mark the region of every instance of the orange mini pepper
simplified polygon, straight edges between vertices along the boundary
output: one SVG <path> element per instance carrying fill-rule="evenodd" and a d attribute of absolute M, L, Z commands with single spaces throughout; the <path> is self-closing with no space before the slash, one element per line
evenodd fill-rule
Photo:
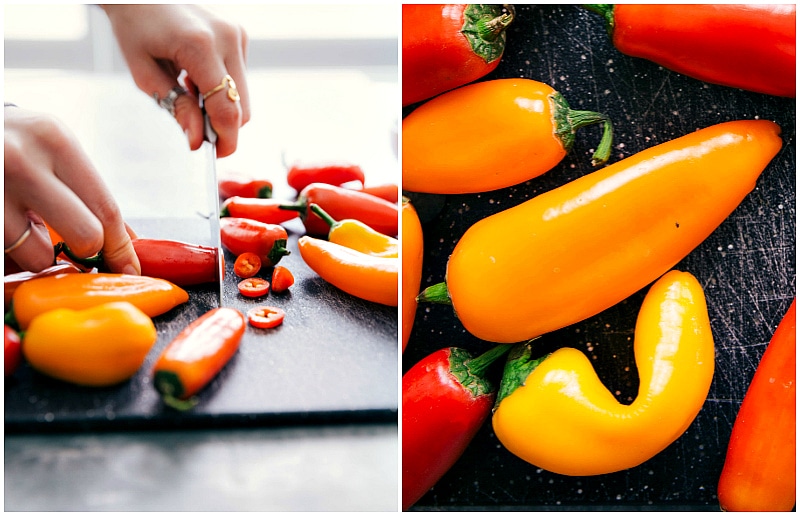
<path fill-rule="evenodd" d="M 412 330 L 417 308 L 416 296 L 419 291 L 421 281 L 423 261 L 423 236 L 422 227 L 417 212 L 408 198 L 404 197 L 402 201 L 401 215 L 402 219 L 402 266 L 403 270 L 402 283 L 402 350 L 406 348 Z"/>
<path fill-rule="evenodd" d="M 195 403 L 189 400 L 212 380 L 230 360 L 237 351 L 246 327 L 245 316 L 234 308 L 220 307 L 209 311 L 182 330 L 168 345 L 159 356 L 153 368 L 153 384 L 167 404 L 180 409 L 189 408 Z"/>
<path fill-rule="evenodd" d="M 325 240 L 304 236 L 298 240 L 299 251 L 306 264 L 323 279 L 334 286 L 358 298 L 390 306 L 398 306 L 399 259 L 372 256 Z"/>
<path fill-rule="evenodd" d="M 75 384 L 87 386 L 107 386 L 117 384 L 130 378 L 140 369 L 148 353 L 157 340 L 157 331 L 150 317 L 129 302 L 115 301 L 80 310 L 58 307 L 35 317 L 24 334 L 22 348 L 24 356 L 33 368 L 46 375 Z"/>
<path fill-rule="evenodd" d="M 447 264 L 446 283 L 432 286 L 420 295 L 420 300 L 450 303 L 467 330 L 480 339 L 502 343 L 522 342 L 588 318 L 634 294 L 674 266 L 714 231 L 754 187 L 759 176 L 781 147 L 780 128 L 769 120 L 749 120 L 718 124 L 650 148 L 478 222 L 468 229 L 457 244 Z"/>
<path fill-rule="evenodd" d="M 604 134 L 593 157 L 594 163 L 604 163 L 609 158 L 612 139 L 612 126 L 606 115 L 589 111 L 571 110 L 562 95 L 546 84 L 528 79 L 498 79 L 471 84 L 445 93 L 427 102 L 402 120 L 402 173 L 403 189 L 414 192 L 448 194 L 484 192 L 515 185 L 544 174 L 558 164 L 572 148 L 576 130 L 589 124 L 604 123 Z"/>
<path fill-rule="evenodd" d="M 149 316 L 153 317 L 164 313 L 188 300 L 188 292 L 166 280 L 144 276 L 109 273 L 88 273 L 72 274 L 68 273 L 34 279 L 19 285 L 12 298 L 12 310 L 14 318 L 21 329 L 26 329 L 35 316 L 56 308 L 69 308 L 78 310 L 114 301 L 128 301 Z"/>

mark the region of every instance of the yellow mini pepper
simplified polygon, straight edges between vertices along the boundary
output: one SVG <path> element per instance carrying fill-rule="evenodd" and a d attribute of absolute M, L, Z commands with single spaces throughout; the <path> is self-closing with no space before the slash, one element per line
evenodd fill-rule
<path fill-rule="evenodd" d="M 151 318 L 129 302 L 112 302 L 81 310 L 62 308 L 48 311 L 34 318 L 25 332 L 22 347 L 24 356 L 33 368 L 46 375 L 75 384 L 89 386 L 106 386 L 119 383 L 132 377 L 142 365 L 147 354 L 157 339 L 157 333 Z"/>
<path fill-rule="evenodd" d="M 579 349 L 563 348 L 540 360 L 530 360 L 531 344 L 519 345 L 507 363 L 492 422 L 497 437 L 509 451 L 536 466 L 563 475 L 594 475 L 610 473 L 634 467 L 655 456 L 684 433 L 701 409 L 709 391 L 714 369 L 714 345 L 703 290 L 698 281 L 688 272 L 670 271 L 652 286 L 645 298 L 636 323 L 634 350 L 640 381 L 638 395 L 631 405 L 621 405 L 601 382 L 586 356 Z"/>
<path fill-rule="evenodd" d="M 310 209 L 329 225 L 328 241 L 347 247 L 356 251 L 378 257 L 393 258 L 398 257 L 398 240 L 377 231 L 359 220 L 353 219 L 343 219 L 338 221 L 334 219 L 318 205 L 311 203 Z"/>

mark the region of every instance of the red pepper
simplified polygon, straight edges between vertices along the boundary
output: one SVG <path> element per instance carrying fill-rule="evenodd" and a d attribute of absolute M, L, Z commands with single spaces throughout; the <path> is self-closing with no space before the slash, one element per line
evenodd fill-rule
<path fill-rule="evenodd" d="M 158 358 L 152 370 L 154 387 L 160 392 L 166 404 L 179 409 L 189 408 L 194 405 L 193 401 L 187 401 L 209 383 L 230 360 L 236 352 L 246 328 L 245 316 L 236 309 L 221 307 L 209 311 L 181 331 L 167 346 Z"/>
<path fill-rule="evenodd" d="M 794 300 L 777 328 L 760 361 L 735 421 L 718 487 L 718 497 L 722 511 L 745 511 L 762 512 L 791 511 L 796 501 L 796 309 Z"/>
<path fill-rule="evenodd" d="M 260 306 L 249 309 L 248 312 L 248 321 L 253 327 L 263 329 L 269 329 L 274 328 L 282 324 L 285 318 L 285 311 L 280 308 L 272 306 Z"/>
<path fill-rule="evenodd" d="M 37 273 L 26 271 L 15 272 L 4 276 L 4 307 L 7 311 L 14 293 L 18 286 L 25 282 L 36 278 L 65 273 L 79 273 L 83 271 L 71 263 L 60 262 Z"/>
<path fill-rule="evenodd" d="M 473 359 L 468 352 L 459 348 L 445 348 L 432 353 L 415 365 L 402 376 L 402 510 L 406 510 L 420 499 L 451 467 L 462 454 L 490 413 L 496 396 L 496 388 L 485 377 L 485 371 L 495 360 L 502 356 L 510 349 L 510 345 L 500 345 Z"/>
<path fill-rule="evenodd" d="M 287 184 L 299 192 L 312 183 L 323 183 L 338 186 L 353 181 L 358 181 L 363 185 L 365 180 L 365 176 L 363 171 L 360 166 L 351 163 L 343 162 L 333 163 L 296 163 L 291 166 L 287 173 Z"/>
<path fill-rule="evenodd" d="M 221 206 L 220 217 L 233 217 L 246 218 L 269 224 L 281 224 L 297 217 L 298 213 L 281 208 L 286 202 L 278 199 L 263 199 L 240 197 L 232 197 L 225 200 Z"/>
<path fill-rule="evenodd" d="M 673 4 L 615 5 L 601 4 L 588 6 L 605 17 L 608 30 L 617 49 L 624 54 L 647 59 L 674 71 L 706 82 L 780 96 L 795 97 L 796 61 L 796 6 L 792 4 L 771 5 L 763 4 L 711 4 L 695 5 Z"/>
<path fill-rule="evenodd" d="M 330 229 L 328 223 L 311 211 L 310 204 L 317 204 L 335 220 L 352 219 L 358 220 L 379 232 L 389 236 L 395 236 L 398 232 L 398 218 L 399 210 L 397 204 L 360 191 L 321 183 L 314 183 L 309 185 L 301 191 L 297 202 L 293 204 L 284 204 L 282 209 L 299 211 L 308 235 L 327 236 Z"/>
<path fill-rule="evenodd" d="M 273 293 L 281 293 L 286 291 L 293 285 L 295 280 L 293 275 L 290 270 L 285 267 L 279 265 L 274 267 L 271 279 L 271 288 Z"/>
<path fill-rule="evenodd" d="M 505 30 L 515 17 L 511 6 L 494 5 L 480 4 L 403 4 L 402 9 L 402 102 L 404 106 L 427 99 L 444 92 L 477 80 L 495 69 L 499 63 L 503 53 L 506 39 Z"/>
<path fill-rule="evenodd" d="M 271 198 L 273 186 L 270 181 L 266 180 L 238 178 L 225 178 L 218 181 L 219 196 L 223 199 L 227 199 L 231 197 L 262 198 Z"/>
<path fill-rule="evenodd" d="M 21 339 L 18 333 L 12 328 L 6 324 L 4 326 L 4 361 L 5 377 L 11 376 L 18 368 L 22 361 Z"/>
<path fill-rule="evenodd" d="M 369 186 L 365 186 L 362 188 L 357 187 L 352 187 L 349 185 L 341 185 L 347 188 L 351 188 L 356 190 L 376 196 L 393 203 L 397 203 L 399 198 L 399 188 L 397 184 L 388 183 L 384 184 Z"/>
<path fill-rule="evenodd" d="M 180 286 L 196 285 L 205 283 L 218 282 L 221 268 L 218 264 L 218 259 L 223 259 L 217 248 L 176 241 L 160 239 L 133 239 L 132 243 L 140 262 L 142 275 L 164 279 Z"/>
<path fill-rule="evenodd" d="M 259 256 L 263 266 L 269 267 L 278 263 L 283 256 L 291 254 L 286 247 L 288 238 L 288 234 L 282 226 L 274 224 L 268 224 L 245 218 L 228 217 L 220 219 L 221 241 L 223 246 L 236 256 L 240 255 L 246 252 L 252 252 Z"/>
<path fill-rule="evenodd" d="M 268 294 L 270 287 L 270 283 L 266 279 L 258 277 L 251 277 L 241 281 L 236 285 L 239 291 L 244 297 L 255 298 L 262 297 Z"/>

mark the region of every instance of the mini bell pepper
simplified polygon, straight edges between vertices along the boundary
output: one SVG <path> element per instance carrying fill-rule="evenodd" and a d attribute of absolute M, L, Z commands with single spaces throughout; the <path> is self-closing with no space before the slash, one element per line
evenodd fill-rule
<path fill-rule="evenodd" d="M 416 364 L 402 376 L 402 510 L 406 510 L 420 499 L 452 466 L 461 456 L 490 413 L 496 394 L 496 388 L 486 376 L 486 370 L 493 362 L 509 351 L 510 345 L 500 345 L 476 358 L 461 348 L 445 348 L 432 353 Z"/>
<path fill-rule="evenodd" d="M 378 197 L 356 190 L 320 183 L 312 183 L 301 191 L 297 202 L 284 204 L 282 208 L 299 212 L 307 233 L 313 236 L 326 236 L 330 229 L 328 224 L 310 210 L 310 204 L 317 204 L 335 220 L 348 219 L 357 219 L 377 231 L 389 236 L 396 236 L 398 232 L 398 207 L 396 203 L 392 203 Z"/>
<path fill-rule="evenodd" d="M 220 211 L 220 217 L 246 218 L 268 224 L 282 224 L 298 217 L 299 213 L 289 210 L 280 208 L 287 203 L 279 199 L 263 199 L 240 197 L 232 197 L 225 200 L 222 205 Z"/>
<path fill-rule="evenodd" d="M 521 345 L 511 352 L 505 370 L 492 420 L 494 431 L 501 443 L 512 453 L 535 466 L 563 475 L 581 476 L 611 473 L 640 465 L 662 451 L 686 431 L 701 409 L 707 397 L 714 371 L 714 343 L 702 287 L 692 274 L 672 270 L 656 281 L 646 295 L 637 319 L 633 347 L 640 380 L 637 398 L 629 405 L 620 404 L 598 377 L 586 355 L 574 348 L 563 348 L 544 358 L 531 360 L 532 344 Z"/>
<path fill-rule="evenodd" d="M 345 183 L 356 181 L 363 186 L 365 179 L 365 175 L 361 167 L 353 163 L 345 162 L 312 163 L 306 162 L 296 162 L 290 166 L 287 172 L 287 183 L 298 192 L 300 192 L 309 185 L 313 183 L 320 183 L 339 186 Z"/>
<path fill-rule="evenodd" d="M 231 359 L 238 349 L 247 324 L 244 315 L 234 308 L 220 307 L 209 311 L 182 330 L 167 346 L 159 356 L 152 370 L 153 384 L 167 404 L 178 409 L 190 408 L 198 401 L 190 399 L 215 377 Z"/>
<path fill-rule="evenodd" d="M 79 385 L 100 387 L 117 384 L 131 378 L 142 366 L 146 356 L 157 340 L 157 331 L 150 317 L 129 302 L 117 301 L 102 304 L 80 310 L 64 308 L 54 308 L 34 318 L 24 335 L 22 348 L 25 358 L 33 368 L 48 376 Z"/>
<path fill-rule="evenodd" d="M 488 74 L 498 66 L 505 48 L 507 27 L 513 22 L 514 14 L 512 6 L 480 4 L 402 4 L 402 103 L 404 107 L 474 81 Z"/>
<path fill-rule="evenodd" d="M 14 374 L 22 362 L 21 340 L 19 334 L 12 328 L 8 325 L 4 325 L 4 365 L 5 377 L 8 377 Z"/>
<path fill-rule="evenodd" d="M 445 283 L 429 287 L 418 299 L 450 303 L 468 332 L 484 340 L 506 343 L 521 342 L 588 318 L 634 294 L 674 266 L 715 230 L 755 186 L 756 180 L 781 147 L 780 128 L 766 119 L 718 124 L 655 146 L 475 223 L 461 237 L 448 261 Z"/>
<path fill-rule="evenodd" d="M 445 93 L 425 103 L 402 120 L 402 173 L 403 189 L 414 192 L 448 194 L 485 192 L 518 184 L 545 173 L 561 162 L 574 145 L 576 129 L 596 123 L 604 123 L 604 132 L 593 158 L 595 164 L 607 162 L 613 137 L 611 123 L 606 115 L 594 112 L 571 110 L 562 95 L 546 84 L 528 79 L 496 79 L 468 85 Z"/>
<path fill-rule="evenodd" d="M 325 240 L 304 236 L 298 240 L 299 251 L 306 264 L 325 281 L 347 293 L 362 299 L 390 306 L 398 306 L 399 259 L 371 256 Z"/>
<path fill-rule="evenodd" d="M 233 197 L 258 198 L 271 198 L 273 187 L 272 183 L 268 180 L 233 177 L 219 179 L 218 184 L 219 196 L 224 200 Z"/>
<path fill-rule="evenodd" d="M 354 219 L 335 220 L 317 204 L 311 204 L 309 209 L 329 225 L 328 241 L 335 243 L 366 254 L 383 257 L 398 257 L 398 240 L 376 231 L 362 222 Z"/>
<path fill-rule="evenodd" d="M 774 512 L 792 510 L 796 502 L 796 300 L 793 300 L 763 354 L 735 420 L 718 486 L 718 498 L 722 511 Z"/>
<path fill-rule="evenodd" d="M 421 282 L 423 259 L 423 236 L 422 227 L 417 213 L 409 199 L 404 197 L 401 210 L 402 222 L 401 228 L 402 238 L 402 352 L 406 348 L 411 334 L 418 304 L 416 298 Z"/>
<path fill-rule="evenodd" d="M 4 276 L 4 309 L 8 309 L 14 293 L 19 286 L 25 282 L 33 279 L 65 273 L 82 273 L 81 269 L 70 263 L 60 262 L 37 273 L 26 271 L 15 272 Z"/>
<path fill-rule="evenodd" d="M 768 94 L 789 97 L 796 96 L 796 4 L 699 4 L 695 5 L 675 4 L 618 4 L 595 4 L 586 6 L 604 16 L 614 46 L 624 54 L 649 60 L 671 70 L 706 82 Z"/>
<path fill-rule="evenodd" d="M 282 257 L 291 253 L 286 247 L 288 238 L 286 230 L 281 225 L 264 223 L 245 218 L 232 217 L 220 218 L 221 241 L 223 246 L 236 256 L 249 252 L 255 253 L 261 260 L 262 266 L 267 267 L 277 264 Z"/>
<path fill-rule="evenodd" d="M 20 285 L 12 297 L 12 306 L 10 312 L 21 330 L 25 330 L 35 317 L 45 312 L 58 308 L 65 308 L 79 310 L 114 301 L 128 301 L 151 317 L 160 315 L 189 300 L 188 292 L 172 283 L 161 279 L 143 276 L 108 273 L 88 273 L 74 274 L 66 273 L 30 280 Z"/>

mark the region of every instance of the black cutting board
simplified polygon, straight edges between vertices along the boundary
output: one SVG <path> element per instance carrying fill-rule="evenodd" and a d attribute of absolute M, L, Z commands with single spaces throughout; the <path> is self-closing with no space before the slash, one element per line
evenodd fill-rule
<path fill-rule="evenodd" d="M 267 304 L 284 308 L 287 318 L 279 328 L 265 330 L 248 327 L 235 357 L 199 395 L 199 403 L 189 411 L 179 412 L 164 405 L 152 385 L 150 371 L 160 351 L 188 324 L 218 304 L 215 284 L 188 288 L 190 301 L 155 319 L 159 337 L 143 366 L 131 380 L 110 388 L 84 388 L 48 378 L 25 365 L 5 384 L 5 432 L 184 428 L 397 420 L 398 345 L 397 309 L 360 300 L 329 285 L 304 264 L 297 248 L 297 239 L 304 231 L 299 219 L 287 223 L 290 254 L 279 262 L 291 270 L 297 280 L 288 292 L 254 300 L 239 295 L 236 286 L 239 279 L 233 273 L 234 256 L 227 252 L 223 302 L 245 313 L 252 305 Z M 208 245 L 209 233 L 207 220 L 145 219 L 128 221 L 140 237 L 168 238 Z M 270 267 L 258 274 L 269 279 Z"/>
<path fill-rule="evenodd" d="M 610 43 L 601 18 L 575 5 L 516 5 L 517 17 L 509 29 L 507 47 L 499 67 L 484 79 L 523 77 L 543 81 L 561 92 L 573 108 L 609 113 L 615 129 L 614 161 L 695 130 L 732 119 L 772 119 L 782 127 L 784 147 L 761 176 L 754 191 L 712 235 L 675 268 L 692 272 L 705 288 L 716 346 L 716 371 L 706 404 L 687 432 L 663 452 L 639 467 L 613 474 L 590 477 L 565 477 L 535 468 L 504 449 L 487 421 L 459 461 L 413 509 L 423 510 L 718 510 L 716 487 L 735 415 L 764 349 L 796 292 L 796 206 L 795 101 L 706 84 L 670 71 L 648 61 L 621 55 Z M 590 156 L 601 136 L 600 125 L 579 130 L 573 151 L 549 173 L 517 186 L 483 194 L 439 196 L 408 193 L 423 217 L 425 253 L 422 287 L 442 281 L 448 257 L 461 234 L 478 220 L 591 172 Z M 570 345 L 587 354 L 609 390 L 623 403 L 635 397 L 638 384 L 631 346 L 635 321 L 645 290 L 589 320 L 542 337 L 538 345 L 543 352 Z M 469 335 L 446 305 L 419 307 L 412 336 L 403 357 L 403 372 L 435 349 L 453 345 L 479 353 L 490 345 Z M 491 377 L 499 379 L 499 369 Z"/>

